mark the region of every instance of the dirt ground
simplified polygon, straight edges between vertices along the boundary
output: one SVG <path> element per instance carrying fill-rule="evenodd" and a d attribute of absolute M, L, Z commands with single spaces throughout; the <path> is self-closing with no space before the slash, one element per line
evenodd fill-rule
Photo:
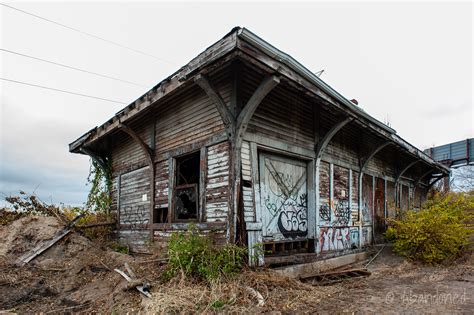
<path fill-rule="evenodd" d="M 0 227 L 0 313 L 42 313 L 46 314 L 81 313 L 172 313 L 176 312 L 195 313 L 216 313 L 220 312 L 243 313 L 380 313 L 472 313 L 474 309 L 474 267 L 472 254 L 449 266 L 427 267 L 409 263 L 392 253 L 389 246 L 368 267 L 372 273 L 369 277 L 352 279 L 329 285 L 303 283 L 297 280 L 282 277 L 269 270 L 248 270 L 235 279 L 208 284 L 178 277 L 164 284 L 159 278 L 164 266 L 154 257 L 138 257 L 117 253 L 98 244 L 74 231 L 23 268 L 14 265 L 19 256 L 31 249 L 39 242 L 51 238 L 62 226 L 54 217 L 26 217 L 18 219 L 9 225 Z M 142 296 L 112 269 L 117 268 L 124 270 L 124 263 L 128 263 L 140 279 L 151 283 L 152 299 Z"/>

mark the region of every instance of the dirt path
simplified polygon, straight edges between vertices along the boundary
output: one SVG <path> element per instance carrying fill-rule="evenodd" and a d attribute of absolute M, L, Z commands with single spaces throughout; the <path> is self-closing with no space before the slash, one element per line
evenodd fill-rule
<path fill-rule="evenodd" d="M 472 256 L 463 261 L 448 267 L 433 267 L 419 266 L 408 263 L 392 253 L 390 248 L 385 248 L 381 254 L 368 268 L 373 273 L 370 277 L 362 279 L 355 279 L 339 285 L 340 289 L 338 293 L 322 300 L 316 309 L 321 312 L 375 313 L 411 314 L 416 313 L 449 314 L 455 313 L 470 314 L 474 313 L 474 269 Z"/>

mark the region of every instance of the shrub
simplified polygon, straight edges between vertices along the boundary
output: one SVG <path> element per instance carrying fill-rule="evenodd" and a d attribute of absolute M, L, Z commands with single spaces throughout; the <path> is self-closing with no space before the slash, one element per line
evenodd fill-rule
<path fill-rule="evenodd" d="M 230 244 L 220 247 L 213 245 L 211 236 L 200 236 L 193 225 L 188 231 L 173 233 L 168 244 L 168 268 L 164 274 L 164 279 L 171 279 L 177 272 L 181 272 L 187 276 L 192 276 L 209 281 L 215 280 L 224 276 L 232 276 L 241 271 L 244 266 L 245 258 L 247 251 L 246 249 Z"/>
<path fill-rule="evenodd" d="M 393 219 L 388 223 L 392 226 L 387 229 L 385 237 L 393 243 L 394 249 L 397 252 L 411 260 L 417 260 L 428 264 L 441 263 L 457 257 L 461 255 L 469 242 L 469 237 L 472 233 L 472 224 L 474 205 L 474 194 L 458 193 L 451 192 L 446 194 L 435 193 L 421 208 L 420 211 L 416 211 L 410 210 L 406 212 L 398 219 Z"/>

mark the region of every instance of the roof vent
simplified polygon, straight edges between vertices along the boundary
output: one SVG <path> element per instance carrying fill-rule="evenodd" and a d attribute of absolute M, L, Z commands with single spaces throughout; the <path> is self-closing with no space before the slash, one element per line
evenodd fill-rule
<path fill-rule="evenodd" d="M 356 99 L 352 99 L 350 100 L 353 104 L 358 105 L 359 104 L 357 100 Z"/>

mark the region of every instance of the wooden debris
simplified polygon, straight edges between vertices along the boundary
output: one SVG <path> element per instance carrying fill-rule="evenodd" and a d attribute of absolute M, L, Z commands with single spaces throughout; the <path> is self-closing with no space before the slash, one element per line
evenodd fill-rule
<path fill-rule="evenodd" d="M 324 273 L 319 274 L 306 279 L 304 279 L 314 285 L 318 284 L 321 285 L 331 284 L 352 278 L 359 277 L 368 276 L 372 273 L 365 269 L 352 269 L 342 270 Z"/>
<path fill-rule="evenodd" d="M 19 266 L 23 266 L 31 261 L 51 247 L 65 236 L 70 233 L 72 227 L 76 224 L 78 220 L 84 216 L 84 214 L 80 214 L 69 223 L 65 228 L 60 231 L 51 239 L 47 241 L 39 243 L 36 247 L 19 258 L 16 264 Z"/>
<path fill-rule="evenodd" d="M 151 298 L 151 293 L 149 292 L 150 286 L 150 284 L 146 282 L 138 281 L 140 280 L 135 279 L 135 275 L 133 271 L 128 264 L 129 263 L 125 263 L 125 267 L 129 273 L 131 275 L 130 276 L 126 274 L 126 273 L 119 269 L 114 269 L 114 271 L 118 273 L 123 277 L 125 278 L 127 282 L 132 283 L 132 287 L 134 286 L 138 291 L 144 295 L 149 298 Z M 137 285 L 137 283 L 142 283 L 142 285 Z"/>
<path fill-rule="evenodd" d="M 258 304 L 256 305 L 260 307 L 265 305 L 264 300 L 264 299 L 262 295 L 256 290 L 252 288 L 247 286 L 246 288 L 256 299 L 257 297 Z"/>

